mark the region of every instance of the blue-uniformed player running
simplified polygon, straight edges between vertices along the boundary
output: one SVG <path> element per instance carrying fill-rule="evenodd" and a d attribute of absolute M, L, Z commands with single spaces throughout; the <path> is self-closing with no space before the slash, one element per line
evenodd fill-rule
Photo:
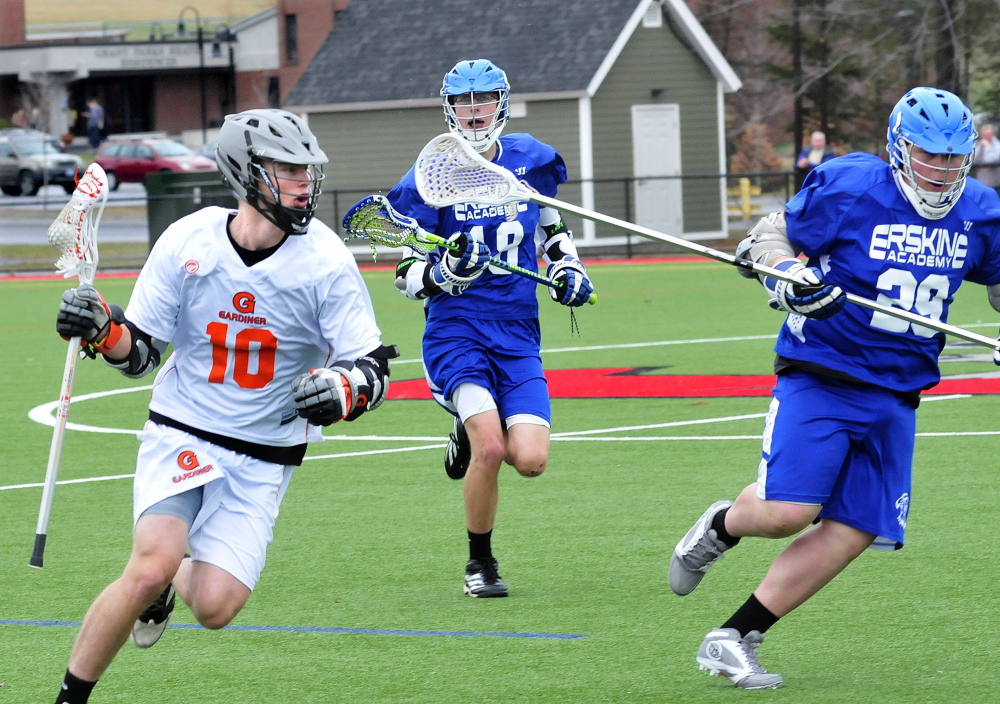
<path fill-rule="evenodd" d="M 868 547 L 901 548 L 910 506 L 915 417 L 921 391 L 939 382 L 938 356 L 944 345 L 944 335 L 881 313 L 845 304 L 844 290 L 945 323 L 954 294 L 965 279 L 988 286 L 993 307 L 1000 311 L 1000 199 L 993 190 L 968 177 L 976 137 L 970 110 L 953 93 L 924 87 L 909 91 L 891 111 L 888 133 L 889 164 L 869 154 L 851 154 L 817 166 L 784 212 L 770 215 L 757 224 L 738 248 L 738 255 L 791 273 L 802 283 L 788 284 L 763 277 L 772 307 L 789 312 L 775 345 L 777 382 L 766 420 L 758 478 L 734 500 L 715 502 L 675 547 L 668 580 L 673 591 L 682 596 L 694 590 L 710 566 L 744 536 L 786 538 L 812 525 L 780 554 L 755 592 L 722 626 L 706 635 L 696 657 L 701 668 L 728 677 L 738 688 L 778 688 L 783 678 L 761 668 L 755 652 L 768 628 L 820 590 Z M 807 265 L 794 258 L 800 251 L 809 256 Z"/>
<path fill-rule="evenodd" d="M 462 479 L 469 543 L 464 592 L 475 597 L 507 597 L 490 544 L 498 503 L 498 472 L 505 461 L 525 477 L 536 477 L 544 471 L 549 453 L 550 403 L 540 358 L 540 329 L 534 281 L 488 265 L 491 256 L 537 272 L 537 254 L 540 246 L 551 278 L 566 285 L 550 290 L 554 299 L 566 306 L 585 305 L 593 290 L 572 239 L 557 210 L 519 202 L 516 209 L 467 203 L 438 210 L 425 205 L 417 191 L 412 168 L 386 197 L 398 212 L 416 219 L 422 228 L 461 245 L 459 253 L 439 248 L 426 255 L 409 249 L 398 267 L 396 285 L 408 297 L 425 301 L 426 325 L 423 341 L 423 359 L 428 382 L 436 400 L 456 417 L 445 458 L 448 477 Z M 543 195 L 552 197 L 567 177 L 564 161 L 553 148 L 524 133 L 499 137 L 508 119 L 509 84 L 503 71 L 489 60 L 460 61 L 445 77 L 441 92 L 449 130 L 468 141 L 486 159 L 505 168 Z"/>

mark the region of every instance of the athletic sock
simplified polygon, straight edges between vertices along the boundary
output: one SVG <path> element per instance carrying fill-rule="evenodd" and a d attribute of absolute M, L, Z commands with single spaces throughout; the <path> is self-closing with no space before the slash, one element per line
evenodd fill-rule
<path fill-rule="evenodd" d="M 491 541 L 492 530 L 485 533 L 479 534 L 468 531 L 469 547 L 469 551 L 470 559 L 479 561 L 484 563 L 492 558 Z"/>
<path fill-rule="evenodd" d="M 717 513 L 713 519 L 711 527 L 716 532 L 717 538 L 731 548 L 737 545 L 740 541 L 740 537 L 733 536 L 725 529 L 725 517 L 729 510 L 729 506 L 727 508 Z"/>
<path fill-rule="evenodd" d="M 742 637 L 755 630 L 763 634 L 780 619 L 770 611 L 752 594 L 749 598 L 721 627 L 737 629 Z"/>
<path fill-rule="evenodd" d="M 60 692 L 55 704 L 86 704 L 92 691 L 97 681 L 91 682 L 80 679 L 67 670 Z"/>

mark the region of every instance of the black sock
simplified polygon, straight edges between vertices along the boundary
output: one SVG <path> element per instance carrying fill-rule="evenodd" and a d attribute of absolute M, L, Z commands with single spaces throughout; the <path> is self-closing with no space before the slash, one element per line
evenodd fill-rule
<path fill-rule="evenodd" d="M 716 531 L 717 537 L 729 547 L 735 547 L 740 541 L 740 537 L 733 536 L 725 529 L 725 517 L 728 512 L 729 507 L 717 513 L 713 519 L 711 528 Z"/>
<path fill-rule="evenodd" d="M 485 533 L 479 534 L 468 531 L 469 547 L 469 551 L 470 559 L 485 562 L 492 559 L 491 540 L 492 530 Z"/>
<path fill-rule="evenodd" d="M 80 679 L 67 670 L 56 704 L 86 704 L 93 689 L 97 681 L 91 682 Z"/>
<path fill-rule="evenodd" d="M 743 638 L 750 632 L 755 630 L 763 634 L 778 621 L 779 617 L 775 615 L 759 602 L 754 594 L 720 627 L 737 629 Z"/>

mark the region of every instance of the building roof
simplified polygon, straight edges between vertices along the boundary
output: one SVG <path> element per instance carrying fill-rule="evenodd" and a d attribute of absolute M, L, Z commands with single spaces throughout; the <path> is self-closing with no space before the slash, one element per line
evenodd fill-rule
<path fill-rule="evenodd" d="M 436 99 L 443 75 L 460 59 L 490 58 L 505 70 L 517 95 L 593 94 L 653 0 L 498 0 L 471 4 L 466 0 L 355 0 L 338 16 L 334 28 L 286 100 L 287 106 L 305 107 L 391 103 Z M 703 59 L 728 93 L 739 88 L 739 79 L 683 3 L 667 1 L 663 6 L 673 25 L 680 28 L 687 44 Z"/>

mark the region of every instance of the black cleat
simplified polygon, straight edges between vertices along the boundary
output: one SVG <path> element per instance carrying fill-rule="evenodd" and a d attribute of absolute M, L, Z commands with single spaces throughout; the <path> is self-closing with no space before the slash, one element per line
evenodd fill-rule
<path fill-rule="evenodd" d="M 134 624 L 131 634 L 132 641 L 138 648 L 150 648 L 160 639 L 168 624 L 175 604 L 176 592 L 171 583 L 154 603 L 144 610 Z"/>
<path fill-rule="evenodd" d="M 471 445 L 463 424 L 457 416 L 454 421 L 454 430 L 449 436 L 444 463 L 446 473 L 451 479 L 460 480 L 466 475 L 471 459 Z"/>
<path fill-rule="evenodd" d="M 490 558 L 487 562 L 482 562 L 478 560 L 470 559 L 467 564 L 463 592 L 471 597 L 487 598 L 508 597 L 508 588 L 501 580 L 498 570 L 498 561 L 494 558 Z"/>

